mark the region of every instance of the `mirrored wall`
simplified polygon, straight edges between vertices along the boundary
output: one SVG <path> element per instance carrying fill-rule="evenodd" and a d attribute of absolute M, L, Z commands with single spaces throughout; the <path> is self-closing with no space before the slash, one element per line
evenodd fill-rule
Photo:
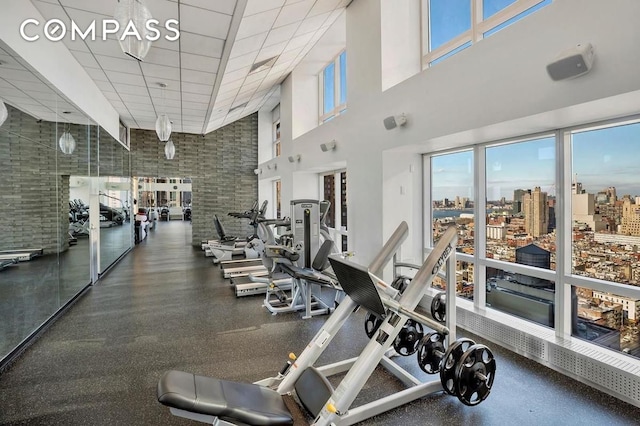
<path fill-rule="evenodd" d="M 0 363 L 0 369 L 27 344 L 28 340 L 60 311 L 91 285 L 91 281 L 132 248 L 133 228 L 130 218 L 131 188 L 129 151 L 55 92 L 39 77 L 25 69 L 6 51 L 0 50 L 9 72 L 0 76 L 0 100 L 6 109 L 6 119 L 0 123 L 0 175 L 3 183 L 0 187 Z"/>

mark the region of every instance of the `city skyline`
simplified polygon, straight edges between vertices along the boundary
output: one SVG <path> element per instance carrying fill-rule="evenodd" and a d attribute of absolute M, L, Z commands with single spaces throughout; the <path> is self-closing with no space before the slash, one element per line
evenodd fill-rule
<path fill-rule="evenodd" d="M 615 186 L 619 197 L 627 194 L 633 197 L 640 195 L 640 180 L 637 176 L 637 167 L 635 160 L 640 154 L 640 124 L 636 123 L 622 126 L 573 133 L 572 138 L 572 180 L 579 181 L 587 192 L 595 194 L 611 186 Z M 555 139 L 551 137 L 531 141 L 487 147 L 486 153 L 487 185 L 487 200 L 496 201 L 502 198 L 512 201 L 515 189 L 534 189 L 537 185 L 551 197 L 555 196 Z M 454 199 L 458 196 L 474 200 L 473 176 L 473 150 L 432 156 L 432 200 Z"/>

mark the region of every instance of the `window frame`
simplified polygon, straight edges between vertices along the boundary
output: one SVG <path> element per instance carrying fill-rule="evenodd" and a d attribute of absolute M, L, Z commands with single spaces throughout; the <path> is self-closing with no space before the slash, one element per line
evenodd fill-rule
<path fill-rule="evenodd" d="M 347 172 L 346 168 L 320 173 L 318 175 L 318 179 L 319 193 L 321 198 L 324 199 L 324 180 L 325 176 L 334 176 L 334 193 L 332 199 L 329 200 L 334 208 L 334 224 L 338 227 L 329 227 L 329 230 L 335 244 L 340 249 L 342 246 L 342 237 L 347 237 L 347 248 L 349 244 L 347 225 L 343 230 L 341 225 L 336 225 L 341 222 L 342 215 L 341 188 L 341 174 Z"/>
<path fill-rule="evenodd" d="M 433 66 L 440 59 L 468 43 L 472 45 L 485 38 L 485 33 L 515 17 L 545 0 L 518 0 L 491 16 L 486 20 L 483 19 L 483 0 L 469 0 L 471 4 L 471 28 L 463 33 L 445 43 L 434 50 L 429 50 L 430 42 L 430 0 L 421 0 L 422 65 L 423 69 Z"/>
<path fill-rule="evenodd" d="M 343 49 L 329 62 L 321 70 L 318 75 L 319 86 L 318 87 L 319 101 L 318 105 L 319 109 L 319 124 L 322 124 L 336 117 L 344 112 L 347 109 L 346 94 L 344 103 L 340 103 L 341 96 L 341 82 L 340 71 L 341 57 L 344 52 L 346 59 L 346 49 Z M 334 108 L 330 111 L 326 113 L 324 111 L 324 100 L 325 84 L 324 74 L 326 69 L 333 64 L 334 66 Z"/>
<path fill-rule="evenodd" d="M 462 299 L 461 306 L 468 306 L 472 309 L 500 312 L 499 316 L 519 317 L 486 307 L 486 268 L 490 267 L 527 275 L 555 282 L 554 310 L 555 324 L 553 330 L 557 338 L 572 339 L 621 355 L 628 355 L 623 352 L 601 346 L 573 335 L 572 330 L 573 307 L 571 297 L 572 288 L 578 287 L 640 301 L 640 287 L 622 283 L 573 274 L 572 265 L 573 250 L 571 185 L 573 180 L 572 133 L 583 132 L 640 123 L 640 115 L 605 120 L 533 134 L 528 134 L 507 139 L 471 144 L 451 149 L 423 154 L 423 178 L 425 186 L 423 206 L 423 223 L 432 224 L 433 214 L 431 171 L 431 157 L 455 153 L 472 149 L 474 153 L 474 183 L 475 193 L 474 214 L 477 219 L 475 223 L 475 251 L 474 255 L 456 254 L 457 260 L 474 263 L 474 292 L 473 302 L 466 305 Z M 486 148 L 549 137 L 555 137 L 556 225 L 556 270 L 548 270 L 486 258 L 486 216 L 478 213 L 486 210 Z M 423 234 L 425 255 L 433 249 L 431 226 L 425 226 Z M 523 320 L 535 329 L 543 331 L 551 329 L 534 322 Z M 635 360 L 640 359 L 630 355 Z"/>

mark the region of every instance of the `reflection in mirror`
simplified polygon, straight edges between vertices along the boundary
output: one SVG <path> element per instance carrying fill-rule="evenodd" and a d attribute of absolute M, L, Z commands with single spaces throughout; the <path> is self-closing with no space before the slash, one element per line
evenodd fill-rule
<path fill-rule="evenodd" d="M 192 221 L 192 178 L 162 177 L 137 177 L 133 180 L 138 183 L 134 190 L 134 197 L 137 201 L 136 209 L 145 213 L 149 220 L 149 230 L 155 229 L 157 221 L 181 220 Z"/>
<path fill-rule="evenodd" d="M 0 187 L 0 248 L 3 252 L 0 273 L 0 312 L 3 319 L 0 323 L 0 360 L 5 361 L 19 349 L 19 345 L 35 332 L 60 309 L 90 284 L 88 242 L 71 235 L 72 209 L 70 204 L 71 176 L 79 176 L 88 174 L 91 126 L 80 113 L 62 114 L 61 109 L 67 110 L 68 104 L 51 90 L 42 80 L 16 63 L 12 75 L 1 77 L 0 92 L 7 109 L 7 119 L 0 128 L 0 174 L 6 184 Z M 39 86 L 38 98 L 28 97 L 26 84 Z"/>
<path fill-rule="evenodd" d="M 130 199 L 131 179 L 123 177 L 100 177 L 98 195 L 99 199 L 100 237 L 100 273 L 104 271 L 131 248 L 132 233 L 131 228 Z"/>

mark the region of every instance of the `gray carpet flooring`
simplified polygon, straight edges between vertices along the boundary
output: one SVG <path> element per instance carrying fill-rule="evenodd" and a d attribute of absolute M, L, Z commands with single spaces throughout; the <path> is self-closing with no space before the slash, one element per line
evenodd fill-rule
<path fill-rule="evenodd" d="M 289 352 L 300 353 L 325 320 L 324 316 L 301 321 L 299 314 L 270 315 L 261 305 L 260 296 L 237 299 L 218 268 L 198 250 L 190 246 L 190 223 L 176 221 L 159 223 L 156 231 L 130 253 L 21 356 L 11 368 L 0 377 L 0 425 L 185 425 L 198 423 L 172 416 L 156 399 L 156 384 L 165 370 L 177 369 L 229 380 L 251 382 L 274 375 L 282 366 Z M 488 399 L 476 407 L 465 406 L 454 397 L 438 393 L 365 421 L 365 425 L 628 425 L 639 423 L 640 409 L 595 390 L 490 343 L 497 360 L 497 372 L 492 392 Z M 364 312 L 355 313 L 320 360 L 320 365 L 357 355 L 366 342 L 363 324 Z M 402 386 L 379 368 L 367 383 L 355 404 L 396 391 Z M 420 378 L 430 379 L 416 367 L 414 356 L 400 359 L 400 363 Z"/>

